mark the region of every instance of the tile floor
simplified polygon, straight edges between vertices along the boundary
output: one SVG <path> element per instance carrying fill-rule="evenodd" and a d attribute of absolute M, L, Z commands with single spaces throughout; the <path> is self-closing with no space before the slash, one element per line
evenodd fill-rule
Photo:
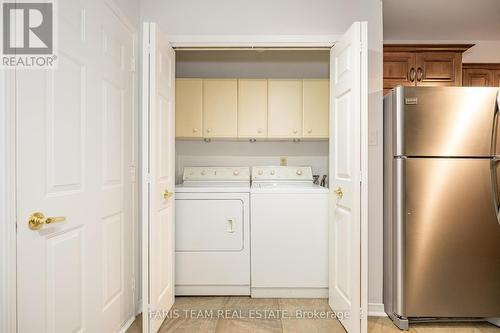
<path fill-rule="evenodd" d="M 160 333 L 283 333 L 345 333 L 344 329 L 336 319 L 329 318 L 323 319 L 310 319 L 298 318 L 297 316 L 316 313 L 320 314 L 329 312 L 329 307 L 326 300 L 322 299 L 252 299 L 248 297 L 177 297 L 171 313 L 177 313 L 178 317 L 166 319 L 160 329 Z M 414 324 L 408 333 L 500 333 L 500 329 L 488 323 L 437 323 L 435 324 Z M 387 317 L 370 317 L 368 323 L 368 333 L 396 333 L 400 332 Z M 131 333 L 141 333 L 141 319 L 140 315 L 126 332 Z M 260 315 L 267 318 L 255 318 Z"/>

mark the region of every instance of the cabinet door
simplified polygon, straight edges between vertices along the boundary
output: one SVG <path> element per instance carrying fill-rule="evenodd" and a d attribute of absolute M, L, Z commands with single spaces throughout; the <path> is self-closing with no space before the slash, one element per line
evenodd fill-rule
<path fill-rule="evenodd" d="M 203 81 L 203 95 L 204 117 L 204 137 L 233 138 L 237 137 L 237 80 L 233 79 L 209 79 Z"/>
<path fill-rule="evenodd" d="M 314 80 L 303 80 L 303 138 L 328 138 L 329 130 L 329 79 L 316 79 Z"/>
<path fill-rule="evenodd" d="M 257 138 L 267 137 L 267 80 L 257 79 L 246 79 L 244 80 L 238 80 L 238 137 Z"/>
<path fill-rule="evenodd" d="M 176 137 L 202 137 L 202 79 L 177 79 L 175 88 L 176 92 L 175 109 Z"/>
<path fill-rule="evenodd" d="M 421 52 L 416 54 L 417 76 L 416 78 L 417 86 L 461 86 L 462 82 L 461 74 L 462 70 L 462 66 L 461 62 L 462 56 L 460 52 Z"/>
<path fill-rule="evenodd" d="M 500 70 L 496 70 L 495 72 L 494 70 L 493 77 L 493 86 L 496 87 L 500 87 Z"/>
<path fill-rule="evenodd" d="M 384 90 L 385 92 L 399 85 L 406 86 L 415 86 L 416 78 L 416 58 L 415 53 L 409 52 L 384 52 L 384 63 L 383 70 Z"/>
<path fill-rule="evenodd" d="M 463 69 L 463 86 L 478 87 L 486 87 L 493 86 L 494 82 L 493 72 L 487 69 Z"/>
<path fill-rule="evenodd" d="M 268 136 L 275 138 L 296 138 L 301 137 L 302 131 L 302 80 L 268 80 Z"/>

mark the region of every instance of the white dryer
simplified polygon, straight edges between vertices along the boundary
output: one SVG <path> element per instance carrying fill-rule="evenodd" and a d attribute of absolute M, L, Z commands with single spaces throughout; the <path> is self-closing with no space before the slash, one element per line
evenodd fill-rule
<path fill-rule="evenodd" d="M 328 189 L 313 184 L 312 167 L 272 167 L 252 167 L 251 208 L 251 231 L 252 237 L 251 276 L 252 280 L 251 293 L 252 297 L 299 297 L 328 298 Z"/>
<path fill-rule="evenodd" d="M 183 174 L 183 184 L 176 186 L 175 226 L 176 246 L 175 281 L 177 295 L 250 295 L 250 252 L 249 207 L 250 171 L 248 167 L 185 167 Z"/>

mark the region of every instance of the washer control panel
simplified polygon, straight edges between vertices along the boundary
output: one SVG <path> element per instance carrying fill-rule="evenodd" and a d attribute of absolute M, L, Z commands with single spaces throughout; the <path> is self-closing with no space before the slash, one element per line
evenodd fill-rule
<path fill-rule="evenodd" d="M 313 181 L 312 172 L 312 168 L 309 166 L 258 166 L 252 168 L 252 181 L 280 181 L 278 180 L 287 181 Z"/>

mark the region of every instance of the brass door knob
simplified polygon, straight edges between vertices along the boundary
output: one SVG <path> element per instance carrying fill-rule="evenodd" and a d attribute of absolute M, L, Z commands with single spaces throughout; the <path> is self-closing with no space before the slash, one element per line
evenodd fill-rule
<path fill-rule="evenodd" d="M 344 195 L 344 193 L 342 187 L 338 187 L 335 191 L 334 189 L 334 192 L 339 199 L 342 199 Z"/>
<path fill-rule="evenodd" d="M 171 198 L 173 196 L 173 192 L 171 192 L 167 190 L 165 190 L 163 194 L 163 197 L 165 200 Z"/>
<path fill-rule="evenodd" d="M 34 212 L 29 218 L 28 223 L 30 229 L 33 230 L 38 230 L 42 228 L 45 224 L 49 224 L 66 221 L 66 217 L 62 216 L 58 217 L 45 217 L 43 213 L 38 212 Z"/>

